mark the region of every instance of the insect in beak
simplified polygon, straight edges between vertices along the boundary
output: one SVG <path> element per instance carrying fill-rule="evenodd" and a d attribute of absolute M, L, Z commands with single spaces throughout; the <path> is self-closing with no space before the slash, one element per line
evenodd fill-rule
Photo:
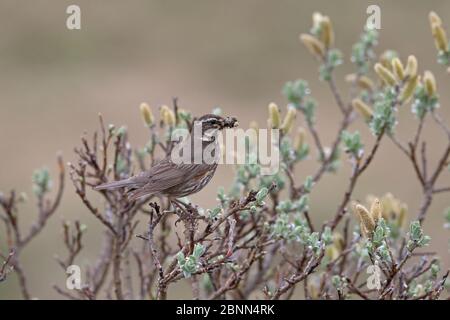
<path fill-rule="evenodd" d="M 236 118 L 232 117 L 227 117 L 226 119 L 225 117 L 224 123 L 224 127 L 227 128 L 233 128 L 238 126 L 238 122 Z"/>

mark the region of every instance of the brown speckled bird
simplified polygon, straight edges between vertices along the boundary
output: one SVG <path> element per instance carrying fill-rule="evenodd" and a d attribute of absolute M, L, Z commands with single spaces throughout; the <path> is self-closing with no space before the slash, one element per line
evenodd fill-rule
<path fill-rule="evenodd" d="M 207 114 L 199 118 L 195 125 L 201 126 L 201 134 L 196 135 L 191 132 L 190 137 L 181 142 L 180 148 L 184 146 L 189 148 L 188 144 L 191 144 L 190 161 L 187 163 L 174 162 L 170 155 L 160 161 L 148 170 L 126 179 L 100 185 L 95 187 L 96 190 L 108 190 L 120 188 L 124 188 L 129 200 L 132 201 L 145 196 L 154 195 L 160 195 L 168 197 L 172 200 L 190 195 L 198 192 L 206 186 L 213 176 L 218 165 L 217 161 L 210 163 L 203 158 L 198 164 L 193 161 L 195 157 L 200 152 L 202 156 L 205 149 L 219 151 L 220 147 L 217 140 L 217 135 L 218 131 L 226 128 L 232 128 L 238 125 L 236 118 L 224 118 L 217 115 Z"/>

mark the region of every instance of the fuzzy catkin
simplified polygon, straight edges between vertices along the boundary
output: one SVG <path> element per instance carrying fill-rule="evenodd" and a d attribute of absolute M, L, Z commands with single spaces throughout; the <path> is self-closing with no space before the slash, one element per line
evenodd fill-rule
<path fill-rule="evenodd" d="M 412 55 L 408 56 L 405 72 L 405 76 L 407 76 L 411 78 L 415 76 L 417 73 L 418 69 L 418 65 L 417 58 L 413 55 Z"/>
<path fill-rule="evenodd" d="M 402 81 L 404 79 L 405 75 L 405 71 L 402 63 L 400 59 L 398 58 L 394 58 L 392 61 L 392 68 L 395 75 L 398 81 Z"/>
<path fill-rule="evenodd" d="M 366 231 L 370 234 L 372 233 L 375 228 L 375 223 L 372 218 L 371 215 L 367 209 L 363 206 L 359 204 L 355 205 L 356 213 L 357 213 L 362 224 L 365 228 L 365 232 Z"/>
<path fill-rule="evenodd" d="M 321 24 L 321 29 L 322 27 L 321 34 L 321 39 L 324 45 L 327 49 L 331 47 L 333 45 L 334 41 L 334 31 L 331 22 L 330 18 L 328 16 L 324 16 L 322 19 Z"/>
<path fill-rule="evenodd" d="M 361 99 L 357 98 L 352 101 L 352 107 L 359 113 L 360 113 L 363 118 L 367 121 L 368 121 L 372 118 L 373 114 L 373 111 L 370 106 L 369 106 L 364 102 Z"/>
<path fill-rule="evenodd" d="M 288 134 L 291 130 L 294 124 L 297 112 L 295 108 L 289 105 L 287 113 L 283 121 L 281 128 L 284 134 Z"/>
<path fill-rule="evenodd" d="M 270 103 L 268 107 L 269 111 L 269 126 L 273 129 L 277 129 L 279 128 L 281 123 L 280 114 L 278 107 L 275 103 Z"/>
<path fill-rule="evenodd" d="M 417 86 L 419 82 L 419 76 L 417 75 L 413 75 L 415 76 L 411 77 L 404 87 L 400 95 L 400 96 L 399 100 L 403 103 L 408 101 L 412 96 L 414 93 L 414 91 Z"/>
<path fill-rule="evenodd" d="M 434 24 L 432 29 L 432 33 L 435 41 L 435 45 L 438 50 L 446 52 L 448 51 L 448 41 L 445 30 L 442 27 L 442 26 Z"/>
<path fill-rule="evenodd" d="M 150 127 L 154 122 L 154 117 L 150 107 L 147 103 L 141 103 L 140 105 L 140 109 L 141 115 L 146 125 Z"/>
<path fill-rule="evenodd" d="M 376 63 L 374 67 L 375 72 L 376 72 L 379 77 L 386 85 L 391 86 L 395 86 L 397 82 L 393 74 L 386 68 L 380 63 Z"/>
<path fill-rule="evenodd" d="M 171 127 L 175 125 L 176 119 L 174 112 L 168 107 L 169 106 L 164 105 L 161 107 L 160 114 L 161 118 L 163 123 L 166 125 Z"/>
<path fill-rule="evenodd" d="M 379 199 L 377 198 L 375 198 L 372 204 L 370 211 L 371 216 L 375 224 L 375 226 L 382 217 L 382 214 L 383 210 L 382 205 Z"/>
<path fill-rule="evenodd" d="M 432 72 L 431 72 L 427 70 L 427 71 L 424 72 L 424 76 L 423 80 L 425 88 L 425 90 L 428 96 L 431 97 L 435 95 L 437 90 L 437 87 L 435 78 Z"/>
<path fill-rule="evenodd" d="M 322 43 L 317 39 L 311 35 L 307 34 L 301 34 L 300 36 L 300 40 L 313 55 L 320 58 L 324 56 L 324 48 Z"/>

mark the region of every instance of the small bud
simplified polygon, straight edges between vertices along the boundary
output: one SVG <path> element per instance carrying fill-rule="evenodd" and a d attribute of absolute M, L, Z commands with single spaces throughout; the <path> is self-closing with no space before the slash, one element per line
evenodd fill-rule
<path fill-rule="evenodd" d="M 433 28 L 434 25 L 439 25 L 439 27 L 442 23 L 442 21 L 440 17 L 433 11 L 432 10 L 429 14 L 429 19 L 431 28 Z"/>
<path fill-rule="evenodd" d="M 424 76 L 423 81 L 425 86 L 425 90 L 428 96 L 431 97 L 435 95 L 437 90 L 436 81 L 434 76 L 433 73 L 427 70 L 427 71 L 424 72 Z"/>
<path fill-rule="evenodd" d="M 149 105 L 146 103 L 141 103 L 140 105 L 140 109 L 141 115 L 146 125 L 149 127 L 154 123 L 154 117 L 151 110 Z"/>
<path fill-rule="evenodd" d="M 343 252 L 341 251 L 344 250 L 344 246 L 345 242 L 343 237 L 340 233 L 336 232 L 333 235 L 333 243 L 336 248 L 339 252 Z"/>
<path fill-rule="evenodd" d="M 312 16 L 313 27 L 315 28 L 319 28 L 321 24 L 322 20 L 324 16 L 319 12 L 314 12 Z"/>
<path fill-rule="evenodd" d="M 301 34 L 300 37 L 301 42 L 302 42 L 311 53 L 317 57 L 323 57 L 324 55 L 324 50 L 323 45 L 321 42 L 311 35 L 307 34 Z"/>
<path fill-rule="evenodd" d="M 165 105 L 163 105 L 160 110 L 160 113 L 161 119 L 165 125 L 169 126 L 171 127 L 175 125 L 175 115 L 173 111 L 167 106 Z"/>
<path fill-rule="evenodd" d="M 369 78 L 365 76 L 361 76 L 358 81 L 358 85 L 362 88 L 371 91 L 373 91 L 374 87 L 375 87 L 373 81 Z"/>
<path fill-rule="evenodd" d="M 365 90 L 372 91 L 374 90 L 375 86 L 372 80 L 366 76 L 359 76 L 358 78 L 356 74 L 348 74 L 347 76 L 346 74 L 345 80 L 350 83 L 358 82 L 357 83 L 357 84 L 360 88 Z"/>
<path fill-rule="evenodd" d="M 282 127 L 281 128 L 284 134 L 288 134 L 291 130 L 294 124 L 297 112 L 295 108 L 289 105 L 287 113 L 283 121 Z"/>
<path fill-rule="evenodd" d="M 249 127 L 257 132 L 258 132 L 259 128 L 259 124 L 255 121 L 251 121 L 249 125 Z"/>
<path fill-rule="evenodd" d="M 345 81 L 351 83 L 355 81 L 356 81 L 357 77 L 358 76 L 354 73 L 350 73 L 352 74 L 347 74 L 345 77 Z"/>
<path fill-rule="evenodd" d="M 395 86 L 396 84 L 396 80 L 393 74 L 386 68 L 380 63 L 376 63 L 374 67 L 374 69 L 377 74 L 384 83 L 389 86 Z"/>
<path fill-rule="evenodd" d="M 280 113 L 278 107 L 275 103 L 270 103 L 268 107 L 269 111 L 269 126 L 274 129 L 278 129 L 280 126 L 281 121 L 280 118 Z"/>
<path fill-rule="evenodd" d="M 362 224 L 365 228 L 365 232 L 366 231 L 370 234 L 372 233 L 375 228 L 375 224 L 369 212 L 365 207 L 359 204 L 355 205 L 356 212 Z"/>
<path fill-rule="evenodd" d="M 334 39 L 334 31 L 331 22 L 330 18 L 328 16 L 324 16 L 321 21 L 321 39 L 323 43 L 327 49 L 331 47 L 333 45 Z"/>
<path fill-rule="evenodd" d="M 392 69 L 398 81 L 402 81 L 404 79 L 405 75 L 405 73 L 403 65 L 400 59 L 396 57 L 392 61 Z"/>
<path fill-rule="evenodd" d="M 403 103 L 407 102 L 412 96 L 414 93 L 415 89 L 417 86 L 419 82 L 419 77 L 420 76 L 416 75 L 411 78 L 408 81 L 403 89 L 402 93 L 400 95 L 400 101 Z"/>
<path fill-rule="evenodd" d="M 400 228 L 402 228 L 406 226 L 406 221 L 407 217 L 408 209 L 407 205 L 403 203 L 404 204 L 401 204 L 399 212 L 398 217 L 397 223 Z"/>
<path fill-rule="evenodd" d="M 334 245 L 329 245 L 331 246 L 327 246 L 325 250 L 325 256 L 329 259 L 327 260 L 332 261 L 338 258 L 340 254 Z"/>
<path fill-rule="evenodd" d="M 448 51 L 448 41 L 445 30 L 444 30 L 442 26 L 436 24 L 432 26 L 432 32 L 435 42 L 436 49 L 446 52 Z"/>
<path fill-rule="evenodd" d="M 376 225 L 381 218 L 382 218 L 382 211 L 383 211 L 381 201 L 377 198 L 376 197 L 372 204 L 370 211 L 371 216 Z"/>
<path fill-rule="evenodd" d="M 414 55 L 410 55 L 408 58 L 406 67 L 405 72 L 405 76 L 407 76 L 411 78 L 415 76 L 417 74 L 418 68 L 418 64 L 417 59 Z"/>
<path fill-rule="evenodd" d="M 307 286 L 310 297 L 314 300 L 320 299 L 320 286 L 316 281 L 310 280 L 308 281 L 307 282 Z"/>
<path fill-rule="evenodd" d="M 392 194 L 391 193 L 387 193 L 382 197 L 381 202 L 382 200 L 382 205 L 383 211 L 382 209 L 384 219 L 387 220 L 389 219 L 391 213 L 395 211 L 396 201 L 396 200 Z"/>
<path fill-rule="evenodd" d="M 299 127 L 296 134 L 294 139 L 293 146 L 294 150 L 298 150 L 302 147 L 305 142 L 305 138 L 306 134 L 304 129 L 301 127 Z"/>
<path fill-rule="evenodd" d="M 355 110 L 359 113 L 360 113 L 363 118 L 367 121 L 370 121 L 373 115 L 373 112 L 370 106 L 369 106 L 360 99 L 358 98 L 352 101 L 352 105 Z"/>

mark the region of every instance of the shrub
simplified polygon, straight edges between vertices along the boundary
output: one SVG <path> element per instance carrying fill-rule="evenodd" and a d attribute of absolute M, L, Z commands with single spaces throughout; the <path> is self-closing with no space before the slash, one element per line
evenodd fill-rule
<path fill-rule="evenodd" d="M 438 180 L 449 166 L 450 146 L 450 129 L 439 114 L 439 98 L 435 79 L 430 70 L 419 76 L 418 61 L 412 54 L 403 62 L 394 51 L 387 51 L 378 57 L 375 53 L 378 35 L 376 30 L 364 30 L 359 40 L 353 47 L 351 60 L 356 71 L 345 78 L 350 84 L 351 101 L 345 102 L 335 84 L 334 72 L 343 62 L 342 54 L 334 45 L 334 32 L 330 18 L 315 12 L 311 32 L 300 36 L 300 40 L 319 62 L 319 77 L 331 90 L 341 114 L 340 126 L 330 147 L 326 146 L 315 125 L 317 104 L 305 80 L 288 81 L 282 90 L 289 103 L 284 121 L 276 104 L 269 104 L 269 125 L 281 129 L 280 145 L 281 171 L 270 177 L 259 175 L 259 163 L 238 165 L 232 186 L 227 190 L 222 186 L 217 193 L 217 207 L 205 209 L 191 203 L 186 209 L 173 208 L 165 198 L 148 197 L 132 202 L 128 201 L 121 190 L 90 190 L 98 184 L 130 177 L 136 164 L 142 172 L 153 165 L 159 156 L 169 155 L 174 145 L 169 135 L 175 128 L 191 128 L 195 117 L 189 112 L 179 108 L 175 99 L 172 108 L 162 106 L 158 124 L 148 104 L 141 104 L 140 111 L 151 138 L 143 148 L 132 149 L 126 127 L 106 126 L 101 115 L 99 128 L 90 139 L 87 134 L 82 136 L 80 146 L 75 149 L 77 160 L 68 164 L 70 179 L 81 202 L 104 228 L 103 248 L 94 263 L 88 266 L 86 278 L 79 289 L 70 291 L 55 285 L 54 289 L 68 299 L 167 299 L 170 286 L 183 279 L 191 284 L 193 298 L 208 299 L 291 298 L 299 284 L 307 299 L 439 299 L 444 289 L 449 270 L 440 270 L 439 260 L 434 253 L 420 251 L 433 240 L 424 233 L 422 226 L 435 195 L 450 191 L 450 186 L 440 186 Z M 47 169 L 37 170 L 33 176 L 33 188 L 37 202 L 38 217 L 28 232 L 23 232 L 19 219 L 18 209 L 25 197 L 13 191 L 0 195 L 1 217 L 6 229 L 6 244 L 10 251 L 2 256 L 4 261 L 0 269 L 0 281 L 5 281 L 14 273 L 18 276 L 23 298 L 32 298 L 27 282 L 26 271 L 20 260 L 22 249 L 43 230 L 48 220 L 57 210 L 64 190 L 65 168 L 59 155 L 59 180 L 55 200 L 49 198 L 52 182 Z M 389 193 L 378 197 L 369 195 L 366 204 L 353 201 L 352 196 L 360 178 L 372 163 L 380 146 L 387 140 L 391 140 L 411 164 L 411 169 L 422 189 L 422 204 L 416 213 L 408 211 L 407 205 Z M 338 170 L 342 159 L 347 159 L 352 170 L 342 198 L 336 206 L 335 214 L 321 225 L 313 225 L 310 218 L 309 197 L 315 185 L 329 173 Z M 76 262 L 82 249 L 86 226 L 77 221 L 63 223 L 63 240 L 68 252 L 66 258 L 56 258 L 63 271 Z M 430 13 L 432 34 L 438 50 L 438 63 L 448 67 L 450 63 L 450 50 L 441 19 L 434 13 Z M 402 124 L 397 110 L 409 105 L 417 120 L 416 134 L 405 143 L 396 134 L 396 127 Z M 432 145 L 423 139 L 423 127 L 428 120 L 437 126 L 448 139 L 445 146 Z M 303 161 L 317 161 L 318 168 L 302 181 L 295 179 L 294 168 Z M 359 132 L 349 129 L 353 121 L 364 121 L 373 135 L 373 141 L 362 141 Z M 427 161 L 427 147 L 441 147 L 442 156 L 434 166 Z M 302 116 L 305 125 L 292 133 L 295 118 L 298 113 Z M 149 221 L 144 229 L 138 222 L 142 216 Z M 306 131 L 313 139 L 309 146 L 305 139 Z M 139 283 L 138 289 L 133 290 L 132 281 Z M 450 225 L 450 215 L 447 211 L 446 226 Z M 100 198 L 102 205 L 97 207 L 95 198 Z M 319 156 L 314 160 L 313 150 Z"/>

